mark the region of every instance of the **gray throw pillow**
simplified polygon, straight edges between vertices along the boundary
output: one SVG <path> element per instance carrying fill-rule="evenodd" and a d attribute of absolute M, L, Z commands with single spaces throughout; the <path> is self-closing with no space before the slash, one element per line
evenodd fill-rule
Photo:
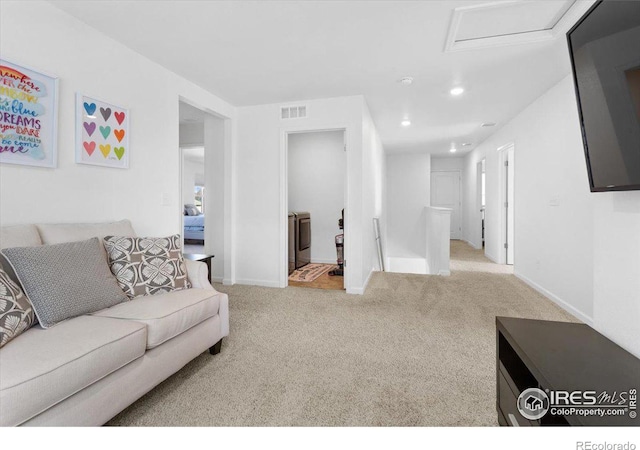
<path fill-rule="evenodd" d="M 104 238 L 104 243 L 107 253 L 110 267 L 120 286 L 129 298 L 140 296 L 158 294 L 191 287 L 188 279 L 181 247 L 181 236 L 177 234 L 172 236 L 160 238 L 108 236 Z"/>
<path fill-rule="evenodd" d="M 22 289 L 12 281 L 5 271 L 0 268 L 0 348 L 29 328 L 34 323 L 34 314 L 32 306 L 28 299 L 24 295 Z"/>
<path fill-rule="evenodd" d="M 104 309 L 128 300 L 108 267 L 101 244 L 97 237 L 84 241 L 34 247 L 23 247 L 3 249 L 2 253 L 13 268 L 28 298 L 31 302 L 41 326 L 48 328 L 63 320 Z"/>

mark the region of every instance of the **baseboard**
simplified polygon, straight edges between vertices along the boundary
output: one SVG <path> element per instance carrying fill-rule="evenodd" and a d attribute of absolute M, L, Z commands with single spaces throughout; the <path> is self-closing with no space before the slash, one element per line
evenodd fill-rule
<path fill-rule="evenodd" d="M 327 260 L 321 259 L 314 259 L 310 262 L 312 263 L 321 264 L 332 264 L 337 265 L 337 263 L 336 259 Z"/>
<path fill-rule="evenodd" d="M 281 286 L 280 285 L 278 281 L 259 280 L 247 279 L 237 279 L 236 284 L 257 286 L 266 287 L 278 288 Z"/>
<path fill-rule="evenodd" d="M 557 296 L 525 276 L 517 272 L 513 274 L 519 279 L 555 303 L 563 309 L 588 325 L 593 327 L 593 318 L 590 317 L 581 312 L 571 305 Z"/>
<path fill-rule="evenodd" d="M 477 250 L 480 250 L 481 248 L 481 246 L 479 246 L 472 242 L 466 239 L 462 238 L 461 240 L 466 243 L 472 247 Z"/>
<path fill-rule="evenodd" d="M 493 262 L 497 264 L 501 264 L 498 262 L 498 258 L 495 257 L 491 254 L 485 250 L 485 254 L 484 252 L 485 257 L 486 257 Z"/>
<path fill-rule="evenodd" d="M 223 277 L 219 277 L 213 276 L 211 278 L 212 282 L 219 283 L 223 283 Z"/>
<path fill-rule="evenodd" d="M 372 268 L 369 273 L 362 287 L 352 288 L 347 289 L 347 294 L 363 295 L 368 285 L 373 273 L 376 271 Z"/>
<path fill-rule="evenodd" d="M 223 279 L 222 284 L 225 285 L 230 285 L 237 284 L 231 279 Z"/>

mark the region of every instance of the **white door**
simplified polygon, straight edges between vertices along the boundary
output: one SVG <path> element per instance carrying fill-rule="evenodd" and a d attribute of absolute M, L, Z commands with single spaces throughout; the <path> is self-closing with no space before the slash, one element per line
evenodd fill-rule
<path fill-rule="evenodd" d="M 507 228 L 506 239 L 507 248 L 506 255 L 506 264 L 513 265 L 514 261 L 514 238 L 515 214 L 514 216 L 515 202 L 514 189 L 515 181 L 514 177 L 515 173 L 514 168 L 514 149 L 512 146 L 507 152 L 506 178 L 507 182 L 506 191 L 507 192 L 506 199 L 507 211 L 506 218 L 507 222 L 506 227 Z"/>
<path fill-rule="evenodd" d="M 461 212 L 460 191 L 461 177 L 459 171 L 439 171 L 431 173 L 431 206 L 448 208 L 452 210 L 451 219 L 451 239 L 461 239 Z"/>

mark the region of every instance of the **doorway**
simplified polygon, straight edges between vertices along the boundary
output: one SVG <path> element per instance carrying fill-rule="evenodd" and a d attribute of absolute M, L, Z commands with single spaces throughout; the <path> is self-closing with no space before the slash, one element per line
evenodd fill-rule
<path fill-rule="evenodd" d="M 450 234 L 450 239 L 461 239 L 461 174 L 459 170 L 454 171 L 437 171 L 431 172 L 431 206 L 451 209 Z"/>
<path fill-rule="evenodd" d="M 179 109 L 180 193 L 178 197 L 181 201 L 179 210 L 184 254 L 196 255 L 192 259 L 200 259 L 206 256 L 213 256 L 211 263 L 211 281 L 232 284 L 230 245 L 230 219 L 226 212 L 230 198 L 230 192 L 226 189 L 228 178 L 228 169 L 225 165 L 225 153 L 231 149 L 227 138 L 228 119 L 223 118 L 180 99 Z"/>
<path fill-rule="evenodd" d="M 499 262 L 503 264 L 514 265 L 515 245 L 515 160 L 514 144 L 512 143 L 504 146 L 499 149 L 500 196 L 501 206 L 501 238 L 502 248 L 501 255 Z"/>
<path fill-rule="evenodd" d="M 477 182 L 477 190 L 476 188 L 477 199 L 476 204 L 479 218 L 477 230 L 479 230 L 480 241 L 480 245 L 472 244 L 477 248 L 485 249 L 486 203 L 486 172 L 485 167 L 486 163 L 486 159 L 483 158 L 480 162 L 477 163 L 477 174 L 476 178 Z M 474 241 L 478 243 L 478 240 Z"/>
<path fill-rule="evenodd" d="M 345 288 L 345 279 L 344 254 L 338 256 L 338 249 L 344 251 L 344 211 L 346 204 L 346 170 L 345 129 L 312 131 L 290 133 L 286 135 L 287 180 L 286 178 L 287 193 L 286 200 L 288 216 L 287 227 L 286 253 L 288 257 L 287 286 L 342 290 Z"/>

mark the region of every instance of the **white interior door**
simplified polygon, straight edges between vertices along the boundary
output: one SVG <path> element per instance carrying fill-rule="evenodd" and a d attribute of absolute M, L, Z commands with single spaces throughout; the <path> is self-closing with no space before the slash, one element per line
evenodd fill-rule
<path fill-rule="evenodd" d="M 514 168 L 514 150 L 512 146 L 507 152 L 507 164 L 506 168 L 507 174 L 507 193 L 506 197 L 507 207 L 507 225 L 506 242 L 507 246 L 506 259 L 506 264 L 511 265 L 514 263 L 514 237 L 515 217 L 514 213 L 515 205 L 514 198 L 515 200 L 514 191 L 515 180 L 514 177 L 515 173 Z"/>
<path fill-rule="evenodd" d="M 431 206 L 438 207 L 448 208 L 452 210 L 451 219 L 451 239 L 461 239 L 461 210 L 460 191 L 461 177 L 459 171 L 439 171 L 431 173 Z"/>

